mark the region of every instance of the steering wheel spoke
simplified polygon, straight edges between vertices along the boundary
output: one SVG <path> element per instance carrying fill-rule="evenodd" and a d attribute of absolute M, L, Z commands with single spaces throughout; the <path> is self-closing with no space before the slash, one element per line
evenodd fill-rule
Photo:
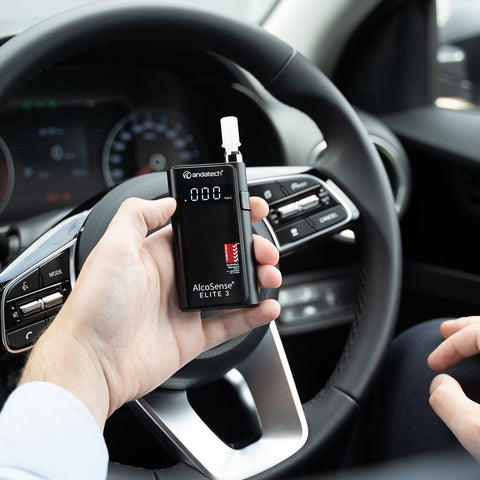
<path fill-rule="evenodd" d="M 89 212 L 85 211 L 64 220 L 36 241 L 6 268 L 0 273 L 1 305 L 1 333 L 3 346 L 9 353 L 19 353 L 30 349 L 43 331 L 51 322 L 67 298 L 75 282 L 74 253 L 79 231 Z"/>
<path fill-rule="evenodd" d="M 229 480 L 242 480 L 263 472 L 285 460 L 298 451 L 305 443 L 308 433 L 307 423 L 296 389 L 276 326 L 272 324 L 266 334 L 253 352 L 234 369 L 227 373 L 225 378 L 235 389 L 240 400 L 244 403 L 245 407 L 256 415 L 261 429 L 261 434 L 257 440 L 242 448 L 236 449 L 230 447 L 220 439 L 200 417 L 189 403 L 186 390 L 169 390 L 160 388 L 132 404 L 134 410 L 160 438 L 168 438 L 184 461 L 210 478 Z"/>
<path fill-rule="evenodd" d="M 280 253 L 289 252 L 306 244 L 316 238 L 326 236 L 349 228 L 359 217 L 359 211 L 346 194 L 330 179 L 322 180 L 311 171 L 287 167 L 277 167 L 271 168 L 249 169 L 249 186 L 250 194 L 260 196 L 268 202 L 270 209 L 270 214 L 264 221 Z"/>

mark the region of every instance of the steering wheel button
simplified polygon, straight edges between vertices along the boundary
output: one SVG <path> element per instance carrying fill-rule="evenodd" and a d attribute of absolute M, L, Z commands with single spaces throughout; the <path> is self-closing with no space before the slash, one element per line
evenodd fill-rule
<path fill-rule="evenodd" d="M 316 186 L 320 183 L 313 177 L 304 175 L 299 175 L 286 180 L 279 181 L 280 185 L 287 191 L 289 195 L 297 193 L 307 189 L 314 186 Z"/>
<path fill-rule="evenodd" d="M 40 336 L 44 329 L 46 325 L 43 320 L 15 331 L 7 334 L 7 343 L 8 347 L 14 350 L 19 350 L 27 347 L 33 345 L 36 339 Z"/>
<path fill-rule="evenodd" d="M 251 195 L 262 197 L 265 200 L 270 204 L 285 197 L 286 195 L 277 182 L 271 182 L 269 183 L 249 186 L 249 190 Z"/>
<path fill-rule="evenodd" d="M 281 228 L 275 231 L 276 234 L 279 241 L 282 246 L 294 242 L 311 234 L 315 233 L 314 228 L 305 220 L 299 220 L 287 226 Z"/>
<path fill-rule="evenodd" d="M 309 196 L 304 198 L 298 201 L 298 203 L 300 206 L 302 211 L 309 210 L 314 208 L 318 205 L 320 200 L 319 199 L 316 195 L 311 195 Z"/>
<path fill-rule="evenodd" d="M 21 278 L 12 288 L 10 288 L 7 294 L 7 300 L 9 300 L 23 296 L 34 292 L 40 288 L 39 277 L 39 272 L 37 268 L 34 271 L 25 277 Z"/>
<path fill-rule="evenodd" d="M 12 305 L 7 305 L 5 309 L 5 327 L 8 329 L 17 326 L 22 320 L 20 313 L 18 309 L 15 305 L 11 304 Z"/>
<path fill-rule="evenodd" d="M 307 218 L 312 222 L 314 226 L 317 231 L 322 231 L 341 222 L 347 218 L 347 211 L 341 206 L 339 205 L 337 206 L 313 215 Z"/>
<path fill-rule="evenodd" d="M 50 308 L 61 305 L 63 303 L 64 299 L 63 295 L 59 292 L 56 292 L 43 298 L 42 299 L 43 305 L 44 303 L 45 308 Z"/>
<path fill-rule="evenodd" d="M 40 300 L 34 300 L 19 307 L 22 314 L 25 317 L 41 312 L 44 308 L 43 302 Z"/>
<path fill-rule="evenodd" d="M 333 206 L 337 205 L 337 203 L 329 194 L 325 194 L 327 195 L 320 196 L 319 200 L 322 207 L 325 208 L 333 207 Z"/>
<path fill-rule="evenodd" d="M 70 252 L 66 251 L 61 254 L 48 262 L 44 265 L 40 267 L 40 273 L 43 280 L 43 286 L 49 286 L 58 283 L 62 282 L 69 279 L 69 253 Z"/>
<path fill-rule="evenodd" d="M 283 206 L 278 208 L 277 210 L 280 217 L 280 218 L 285 219 L 300 213 L 301 209 L 301 208 L 298 202 L 294 202 Z"/>

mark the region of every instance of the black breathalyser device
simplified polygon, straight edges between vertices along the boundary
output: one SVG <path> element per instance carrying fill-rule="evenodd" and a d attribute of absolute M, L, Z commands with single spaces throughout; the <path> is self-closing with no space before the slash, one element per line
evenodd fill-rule
<path fill-rule="evenodd" d="M 236 117 L 223 117 L 221 121 L 223 146 L 225 150 L 225 163 L 216 163 L 174 166 L 168 170 L 169 191 L 177 201 L 177 209 L 172 218 L 177 284 L 180 309 L 184 311 L 199 310 L 224 309 L 257 305 L 259 302 L 252 242 L 252 230 L 250 214 L 250 205 L 245 166 L 238 148 L 240 144 Z"/>

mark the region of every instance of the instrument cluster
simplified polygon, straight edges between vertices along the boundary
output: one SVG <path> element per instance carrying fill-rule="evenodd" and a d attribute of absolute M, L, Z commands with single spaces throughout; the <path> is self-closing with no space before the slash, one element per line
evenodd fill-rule
<path fill-rule="evenodd" d="M 165 171 L 172 165 L 221 161 L 222 155 L 219 121 L 223 115 L 238 116 L 242 137 L 245 141 L 242 150 L 249 166 L 278 164 L 282 156 L 275 132 L 260 102 L 243 87 L 232 82 L 185 78 L 170 71 L 143 67 L 125 69 L 96 66 L 91 68 L 69 67 L 59 68 L 38 79 L 13 98 L 11 102 L 0 110 L 0 223 L 4 224 L 48 211 L 78 205 L 93 196 L 130 178 L 156 171 Z"/>

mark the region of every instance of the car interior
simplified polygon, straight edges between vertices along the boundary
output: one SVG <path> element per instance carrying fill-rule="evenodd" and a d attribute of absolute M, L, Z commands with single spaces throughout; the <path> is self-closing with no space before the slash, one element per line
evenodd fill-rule
<path fill-rule="evenodd" d="M 131 196 L 151 199 L 169 195 L 166 170 L 172 166 L 223 162 L 219 118 L 237 116 L 250 194 L 263 197 L 271 208 L 267 219 L 254 225 L 254 231 L 273 241 L 279 250 L 283 282 L 279 291 L 262 291 L 262 298 L 278 298 L 283 310 L 274 325 L 257 330 L 201 355 L 155 391 L 113 413 L 104 431 L 110 457 L 109 478 L 212 478 L 233 479 L 314 476 L 327 479 L 330 471 L 342 471 L 342 459 L 357 415 L 372 388 L 391 339 L 412 326 L 433 318 L 473 315 L 479 312 L 480 264 L 477 241 L 480 224 L 480 20 L 478 0 L 271 0 L 244 2 L 80 1 L 29 2 L 28 10 L 12 3 L 0 24 L 0 270 L 1 311 L 0 382 L 3 402 L 14 388 L 27 353 L 64 303 L 84 262 L 123 200 Z M 394 468 L 346 478 L 429 478 L 434 464 L 443 466 L 438 478 L 452 478 L 445 457 L 434 457 L 430 463 L 400 463 Z"/>

